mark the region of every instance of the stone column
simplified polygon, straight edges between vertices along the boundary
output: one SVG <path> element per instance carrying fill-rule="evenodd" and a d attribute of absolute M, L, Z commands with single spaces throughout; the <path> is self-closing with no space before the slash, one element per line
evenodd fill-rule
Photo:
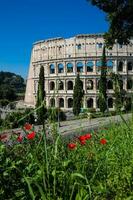
<path fill-rule="evenodd" d="M 95 108 L 96 110 L 97 106 L 97 98 L 95 96 L 93 99 L 93 108 Z"/>
<path fill-rule="evenodd" d="M 96 69 L 96 60 L 92 63 L 94 63 L 93 69 L 95 70 L 93 70 L 95 74 L 97 72 Z"/>
<path fill-rule="evenodd" d="M 96 77 L 93 81 L 94 86 L 93 89 L 96 93 L 97 87 L 97 81 Z"/>
<path fill-rule="evenodd" d="M 114 61 L 113 72 L 117 73 L 117 60 Z"/>
<path fill-rule="evenodd" d="M 67 99 L 65 95 L 64 100 L 64 108 L 65 110 L 68 106 L 67 103 Z"/>

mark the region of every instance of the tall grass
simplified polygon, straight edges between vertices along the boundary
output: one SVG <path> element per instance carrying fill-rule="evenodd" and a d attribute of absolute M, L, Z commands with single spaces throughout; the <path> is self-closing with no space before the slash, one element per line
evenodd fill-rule
<path fill-rule="evenodd" d="M 1 143 L 0 146 L 0 156 L 1 160 L 0 165 L 0 171 L 1 175 L 0 182 L 0 195 L 2 200 L 9 199 L 14 199 L 12 200 L 20 199 L 24 200 L 28 199 L 59 200 L 72 200 L 77 199 L 85 200 L 126 199 L 132 199 L 133 195 L 133 167 L 132 169 L 133 161 L 133 128 L 132 121 L 128 121 L 128 124 L 122 123 L 118 125 L 113 124 L 107 129 L 102 128 L 96 131 L 91 132 L 92 137 L 88 140 L 86 140 L 84 145 L 80 143 L 79 138 L 74 138 L 66 142 L 60 135 L 55 124 L 52 130 L 52 139 L 46 138 L 45 132 L 38 132 L 33 140 L 29 140 L 24 139 L 23 143 L 17 144 L 11 147 L 7 147 Z M 73 149 L 68 148 L 68 143 L 73 143 L 77 146 Z M 101 145 L 100 141 L 101 139 L 105 139 L 106 143 Z"/>

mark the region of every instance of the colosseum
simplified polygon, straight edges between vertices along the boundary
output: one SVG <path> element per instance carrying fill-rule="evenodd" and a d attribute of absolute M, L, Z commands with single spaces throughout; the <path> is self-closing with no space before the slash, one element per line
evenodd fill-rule
<path fill-rule="evenodd" d="M 56 38 L 39 41 L 33 44 L 33 48 L 32 50 L 26 89 L 25 98 L 25 104 L 28 106 L 35 106 L 38 86 L 38 82 L 39 76 L 40 66 L 44 65 L 45 82 L 46 100 L 46 104 L 48 107 L 51 106 L 59 107 L 65 110 L 72 110 L 73 100 L 73 90 L 77 73 L 80 73 L 80 77 L 82 81 L 83 85 L 84 93 L 83 104 L 83 108 L 93 108 L 98 110 L 98 95 L 99 91 L 98 88 L 98 84 L 100 77 L 100 73 L 101 59 L 104 43 L 103 34 L 80 34 L 70 38 L 65 39 L 60 37 Z M 108 100 L 107 101 L 109 109 L 114 109 L 113 98 L 113 85 L 112 81 L 109 76 L 110 72 L 119 73 L 121 76 L 122 88 L 127 91 L 128 98 L 131 99 L 132 87 L 133 63 L 133 40 L 131 39 L 130 45 L 121 45 L 116 43 L 111 50 L 107 49 L 106 51 L 107 63 L 107 72 L 108 76 L 107 87 Z"/>

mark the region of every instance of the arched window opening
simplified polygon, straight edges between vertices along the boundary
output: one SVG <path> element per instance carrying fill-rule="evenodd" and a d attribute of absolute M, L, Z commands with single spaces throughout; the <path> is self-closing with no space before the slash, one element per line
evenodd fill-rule
<path fill-rule="evenodd" d="M 109 89 L 113 89 L 113 81 L 111 80 L 110 79 L 107 83 L 107 88 Z"/>
<path fill-rule="evenodd" d="M 94 66 L 92 61 L 88 61 L 86 64 L 87 68 L 87 72 L 93 72 L 93 66 Z"/>
<path fill-rule="evenodd" d="M 133 85 L 133 81 L 131 80 L 127 80 L 127 89 L 132 89 Z"/>
<path fill-rule="evenodd" d="M 100 50 L 103 46 L 103 44 L 101 43 L 97 43 L 97 46 Z"/>
<path fill-rule="evenodd" d="M 64 90 L 64 85 L 63 81 L 59 81 L 58 84 L 58 90 Z"/>
<path fill-rule="evenodd" d="M 92 90 L 93 88 L 93 81 L 92 80 L 88 80 L 86 84 L 86 89 L 88 90 Z"/>
<path fill-rule="evenodd" d="M 50 82 L 50 90 L 54 90 L 55 88 L 55 84 L 52 80 L 52 82 Z"/>
<path fill-rule="evenodd" d="M 68 81 L 67 86 L 67 90 L 73 90 L 73 82 L 72 81 Z"/>
<path fill-rule="evenodd" d="M 123 62 L 121 60 L 118 64 L 118 71 L 121 72 L 123 71 Z"/>
<path fill-rule="evenodd" d="M 87 108 L 93 108 L 93 99 L 91 98 L 87 100 Z"/>
<path fill-rule="evenodd" d="M 133 64 L 131 63 L 133 62 L 128 62 L 127 66 L 128 70 L 128 71 L 132 71 Z"/>
<path fill-rule="evenodd" d="M 112 60 L 108 60 L 107 63 L 107 67 L 111 67 L 112 69 L 113 65 L 113 61 Z"/>
<path fill-rule="evenodd" d="M 72 108 L 73 106 L 73 100 L 74 99 L 70 98 L 68 100 L 68 108 Z"/>
<path fill-rule="evenodd" d="M 50 64 L 50 74 L 54 74 L 55 72 L 55 68 L 54 64 Z"/>
<path fill-rule="evenodd" d="M 56 99 L 52 98 L 50 100 L 50 105 L 51 107 L 55 107 L 55 100 Z"/>
<path fill-rule="evenodd" d="M 97 90 L 99 90 L 100 84 L 100 80 L 97 80 Z"/>
<path fill-rule="evenodd" d="M 59 64 L 58 65 L 58 73 L 63 73 L 64 71 L 64 67 L 62 63 L 61 63 Z"/>
<path fill-rule="evenodd" d="M 71 63 L 67 63 L 67 72 L 69 73 L 73 72 L 73 64 Z"/>
<path fill-rule="evenodd" d="M 77 65 L 77 72 L 83 72 L 83 63 L 82 62 L 78 62 Z"/>
<path fill-rule="evenodd" d="M 62 108 L 64 107 L 64 99 L 63 98 L 59 98 L 59 107 Z"/>
<path fill-rule="evenodd" d="M 109 98 L 108 101 L 108 108 L 113 108 L 113 98 Z"/>

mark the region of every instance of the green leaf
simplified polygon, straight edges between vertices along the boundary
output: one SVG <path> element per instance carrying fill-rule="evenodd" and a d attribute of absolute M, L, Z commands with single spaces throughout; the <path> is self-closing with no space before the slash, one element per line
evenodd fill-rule
<path fill-rule="evenodd" d="M 31 196 L 32 199 L 35 200 L 35 196 L 33 190 L 31 186 L 31 184 L 27 177 L 24 176 L 24 178 L 28 186 L 29 192 Z"/>

